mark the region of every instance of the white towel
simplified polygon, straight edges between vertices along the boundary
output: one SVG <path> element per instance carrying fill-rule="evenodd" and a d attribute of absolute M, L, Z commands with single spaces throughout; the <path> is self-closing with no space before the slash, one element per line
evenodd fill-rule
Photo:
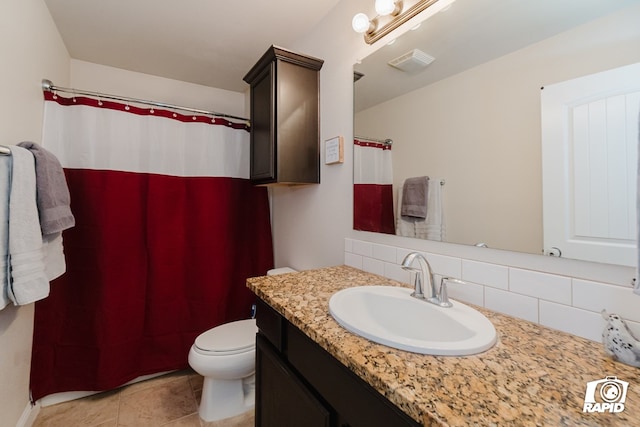
<path fill-rule="evenodd" d="M 9 216 L 9 197 L 10 187 L 11 167 L 12 157 L 1 155 L 0 158 L 0 310 L 8 305 L 10 301 L 8 294 L 9 277 L 8 274 L 8 258 Z"/>
<path fill-rule="evenodd" d="M 401 216 L 401 210 L 403 194 L 403 190 L 402 185 L 398 190 L 397 198 L 398 202 L 396 212 L 396 235 L 438 241 L 446 241 L 444 214 L 443 208 L 441 179 L 432 179 L 429 180 L 427 208 L 427 218 L 423 219 L 406 217 Z"/>
<path fill-rule="evenodd" d="M 53 280 L 66 272 L 66 265 L 63 248 L 63 242 L 62 233 L 57 233 L 55 234 L 47 235 L 42 237 L 43 241 L 43 245 L 45 269 L 46 276 L 49 280 Z"/>
<path fill-rule="evenodd" d="M 43 244 L 36 202 L 36 185 L 34 156 L 27 150 L 16 146 L 11 146 L 11 150 L 13 159 L 11 185 L 9 200 L 9 254 L 11 270 L 8 293 L 10 299 L 17 305 L 28 304 L 49 296 L 49 283 L 45 271 Z"/>
<path fill-rule="evenodd" d="M 445 220 L 443 208 L 441 179 L 431 179 L 429 183 L 427 209 L 427 216 L 424 221 L 416 222 L 416 236 L 423 239 L 438 241 L 446 241 Z"/>
<path fill-rule="evenodd" d="M 416 237 L 415 228 L 415 219 L 410 217 L 404 217 L 401 215 L 403 198 L 404 180 L 402 184 L 398 190 L 397 196 L 396 217 L 396 235 L 408 237 Z"/>

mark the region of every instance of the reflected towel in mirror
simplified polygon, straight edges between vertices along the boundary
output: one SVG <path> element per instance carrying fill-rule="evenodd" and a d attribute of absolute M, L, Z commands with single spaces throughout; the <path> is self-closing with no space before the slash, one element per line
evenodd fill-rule
<path fill-rule="evenodd" d="M 428 191 L 429 177 L 427 176 L 407 178 L 403 184 L 402 193 L 401 215 L 407 217 L 420 218 L 425 219 L 427 216 L 427 209 Z"/>
<path fill-rule="evenodd" d="M 427 215 L 425 219 L 405 216 L 402 215 L 403 197 L 403 189 L 405 181 L 398 190 L 397 197 L 396 231 L 396 235 L 438 241 L 446 241 L 444 208 L 443 207 L 441 179 L 432 179 L 428 181 Z"/>

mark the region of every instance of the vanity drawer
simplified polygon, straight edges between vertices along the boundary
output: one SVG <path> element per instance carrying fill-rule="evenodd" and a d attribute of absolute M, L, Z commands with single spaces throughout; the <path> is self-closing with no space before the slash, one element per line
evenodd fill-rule
<path fill-rule="evenodd" d="M 259 298 L 256 303 L 256 323 L 262 335 L 267 338 L 270 343 L 280 352 L 283 350 L 283 319 L 281 315 L 270 306 Z"/>

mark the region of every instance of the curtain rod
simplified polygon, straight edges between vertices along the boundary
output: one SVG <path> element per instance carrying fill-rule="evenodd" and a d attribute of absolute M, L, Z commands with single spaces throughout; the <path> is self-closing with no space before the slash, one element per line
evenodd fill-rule
<path fill-rule="evenodd" d="M 139 99 L 115 95 L 112 95 L 101 93 L 56 86 L 48 79 L 42 79 L 42 86 L 43 90 L 51 92 L 55 91 L 64 92 L 76 95 L 86 95 L 106 99 L 116 100 L 147 105 L 202 114 L 245 121 L 249 122 L 249 119 L 226 114 L 175 105 L 163 103 L 155 101 Z"/>
<path fill-rule="evenodd" d="M 366 137 L 362 136 L 354 136 L 355 139 L 366 140 L 368 141 L 381 143 L 387 145 L 392 145 L 393 143 L 393 141 L 392 140 L 388 138 L 383 140 L 384 139 L 379 139 Z"/>

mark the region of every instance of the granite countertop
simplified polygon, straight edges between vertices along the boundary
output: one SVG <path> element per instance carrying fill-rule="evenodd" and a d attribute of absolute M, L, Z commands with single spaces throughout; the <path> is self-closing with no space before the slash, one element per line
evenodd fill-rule
<path fill-rule="evenodd" d="M 616 362 L 606 356 L 600 344 L 529 322 L 479 308 L 493 323 L 498 333 L 498 343 L 491 349 L 478 355 L 455 357 L 422 355 L 395 349 L 369 341 L 347 331 L 337 324 L 329 313 L 328 302 L 332 294 L 344 288 L 367 285 L 408 285 L 346 266 L 339 266 L 275 276 L 251 278 L 246 284 L 254 293 L 283 315 L 289 321 L 415 420 L 426 426 L 499 426 L 506 425 L 529 426 L 640 426 L 640 369 Z M 582 413 L 587 383 L 607 377 L 614 376 L 629 383 L 624 411 L 617 413 Z"/>

